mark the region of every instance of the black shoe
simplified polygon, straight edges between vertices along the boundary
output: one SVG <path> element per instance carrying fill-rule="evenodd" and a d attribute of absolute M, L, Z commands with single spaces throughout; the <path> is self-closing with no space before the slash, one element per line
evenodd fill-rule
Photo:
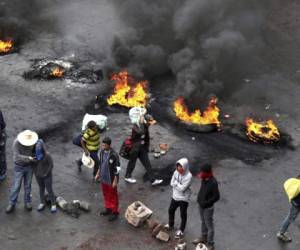
<path fill-rule="evenodd" d="M 109 221 L 111 222 L 117 220 L 118 218 L 118 214 L 114 214 L 116 213 L 112 214 L 111 214 L 108 220 Z"/>
<path fill-rule="evenodd" d="M 6 212 L 7 214 L 12 212 L 13 210 L 14 212 L 15 205 L 9 204 L 6 209 Z"/>
<path fill-rule="evenodd" d="M 106 216 L 111 214 L 112 213 L 110 209 L 106 209 L 100 212 L 101 217 L 102 216 Z"/>
<path fill-rule="evenodd" d="M 25 208 L 27 211 L 31 211 L 32 209 L 32 204 L 30 203 L 26 203 L 25 206 Z"/>
<path fill-rule="evenodd" d="M 78 172 L 82 172 L 82 163 L 81 159 L 77 159 L 79 160 L 76 160 L 76 163 L 78 167 Z"/>

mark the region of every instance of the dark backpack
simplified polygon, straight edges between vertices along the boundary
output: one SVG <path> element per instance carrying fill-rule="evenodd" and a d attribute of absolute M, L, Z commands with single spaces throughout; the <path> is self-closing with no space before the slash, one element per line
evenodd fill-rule
<path fill-rule="evenodd" d="M 133 143 L 132 142 L 131 137 L 127 137 L 122 144 L 121 149 L 120 147 L 119 155 L 125 159 L 127 159 L 127 161 L 130 157 L 130 151 L 131 151 L 133 147 Z"/>
<path fill-rule="evenodd" d="M 83 147 L 81 145 L 82 133 L 81 133 L 77 135 L 73 138 L 73 140 L 72 141 L 74 145 L 81 147 Z"/>

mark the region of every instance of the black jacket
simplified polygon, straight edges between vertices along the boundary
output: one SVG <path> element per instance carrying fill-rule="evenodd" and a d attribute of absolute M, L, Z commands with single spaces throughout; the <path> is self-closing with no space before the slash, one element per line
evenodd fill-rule
<path fill-rule="evenodd" d="M 120 165 L 119 157 L 117 153 L 112 149 L 110 151 L 110 155 L 108 160 L 110 176 L 111 183 L 111 185 L 113 181 L 115 176 L 119 176 L 119 175 L 117 167 L 121 166 Z M 103 159 L 103 150 L 101 150 L 100 153 L 100 159 L 99 157 L 100 162 L 99 167 L 101 172 L 101 166 Z"/>
<path fill-rule="evenodd" d="M 220 198 L 220 194 L 219 192 L 217 180 L 213 177 L 211 178 L 206 180 L 202 180 L 201 187 L 198 194 L 197 200 L 201 208 L 209 208 L 213 206 L 215 202 L 217 202 Z"/>
<path fill-rule="evenodd" d="M 0 109 L 0 134 L 2 130 L 3 132 L 4 128 L 5 130 L 6 124 L 3 117 L 2 111 Z"/>
<path fill-rule="evenodd" d="M 132 131 L 131 139 L 133 146 L 131 152 L 132 153 L 137 153 L 143 147 L 145 147 L 148 152 L 149 150 L 150 142 L 149 129 L 149 125 L 145 124 L 143 124 L 139 127 L 136 125 L 133 126 Z"/>
<path fill-rule="evenodd" d="M 298 195 L 294 198 L 291 200 L 292 205 L 297 206 L 295 207 L 300 207 L 300 194 Z"/>

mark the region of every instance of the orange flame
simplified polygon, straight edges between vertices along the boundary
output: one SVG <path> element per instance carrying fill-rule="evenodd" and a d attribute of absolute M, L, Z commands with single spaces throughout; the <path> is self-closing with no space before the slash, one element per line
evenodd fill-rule
<path fill-rule="evenodd" d="M 250 118 L 246 118 L 245 122 L 246 128 L 246 134 L 251 141 L 258 142 L 262 142 L 266 144 L 269 144 L 274 142 L 278 142 L 280 138 L 280 134 L 278 129 L 272 120 L 265 121 L 259 123 Z"/>
<path fill-rule="evenodd" d="M 115 81 L 114 93 L 108 98 L 107 99 L 107 103 L 110 105 L 118 104 L 122 106 L 129 107 L 127 108 L 138 106 L 145 107 L 147 103 L 148 97 L 147 90 L 146 92 L 147 81 L 135 82 L 135 80 L 131 77 L 127 71 L 122 71 L 120 72 L 112 75 L 111 80 Z M 130 83 L 134 83 L 133 87 L 128 84 Z"/>
<path fill-rule="evenodd" d="M 58 68 L 60 67 L 56 67 L 53 71 L 52 69 L 51 76 L 59 78 L 63 77 L 64 71 L 65 70 Z"/>
<path fill-rule="evenodd" d="M 4 40 L 0 40 L 0 53 L 7 53 L 12 50 L 13 46 L 13 42 L 12 39 L 9 39 L 5 41 Z"/>
<path fill-rule="evenodd" d="M 174 103 L 173 105 L 173 109 L 176 114 L 176 117 L 183 121 L 202 125 L 215 124 L 218 128 L 221 124 L 219 118 L 220 110 L 217 106 L 217 98 L 215 97 L 211 98 L 211 99 L 207 108 L 201 115 L 201 113 L 200 109 L 196 109 L 193 113 L 190 113 L 185 103 L 184 104 L 184 99 L 183 97 L 179 97 Z"/>

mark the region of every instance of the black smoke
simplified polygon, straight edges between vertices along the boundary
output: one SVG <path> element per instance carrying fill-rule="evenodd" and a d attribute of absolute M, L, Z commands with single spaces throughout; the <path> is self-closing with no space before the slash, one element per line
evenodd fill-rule
<path fill-rule="evenodd" d="M 263 30 L 265 21 L 271 1 L 247 0 L 166 0 L 162 1 L 156 0 L 151 1 L 143 0 L 112 0 L 113 4 L 121 19 L 126 25 L 126 32 L 116 38 L 112 48 L 114 67 L 125 67 L 137 75 L 151 77 L 171 72 L 175 78 L 175 93 L 198 99 L 202 99 L 212 93 L 224 97 L 228 96 L 239 87 L 241 80 L 247 76 L 257 73 L 261 68 L 257 63 L 261 63 L 260 54 L 265 48 L 263 36 Z"/>

